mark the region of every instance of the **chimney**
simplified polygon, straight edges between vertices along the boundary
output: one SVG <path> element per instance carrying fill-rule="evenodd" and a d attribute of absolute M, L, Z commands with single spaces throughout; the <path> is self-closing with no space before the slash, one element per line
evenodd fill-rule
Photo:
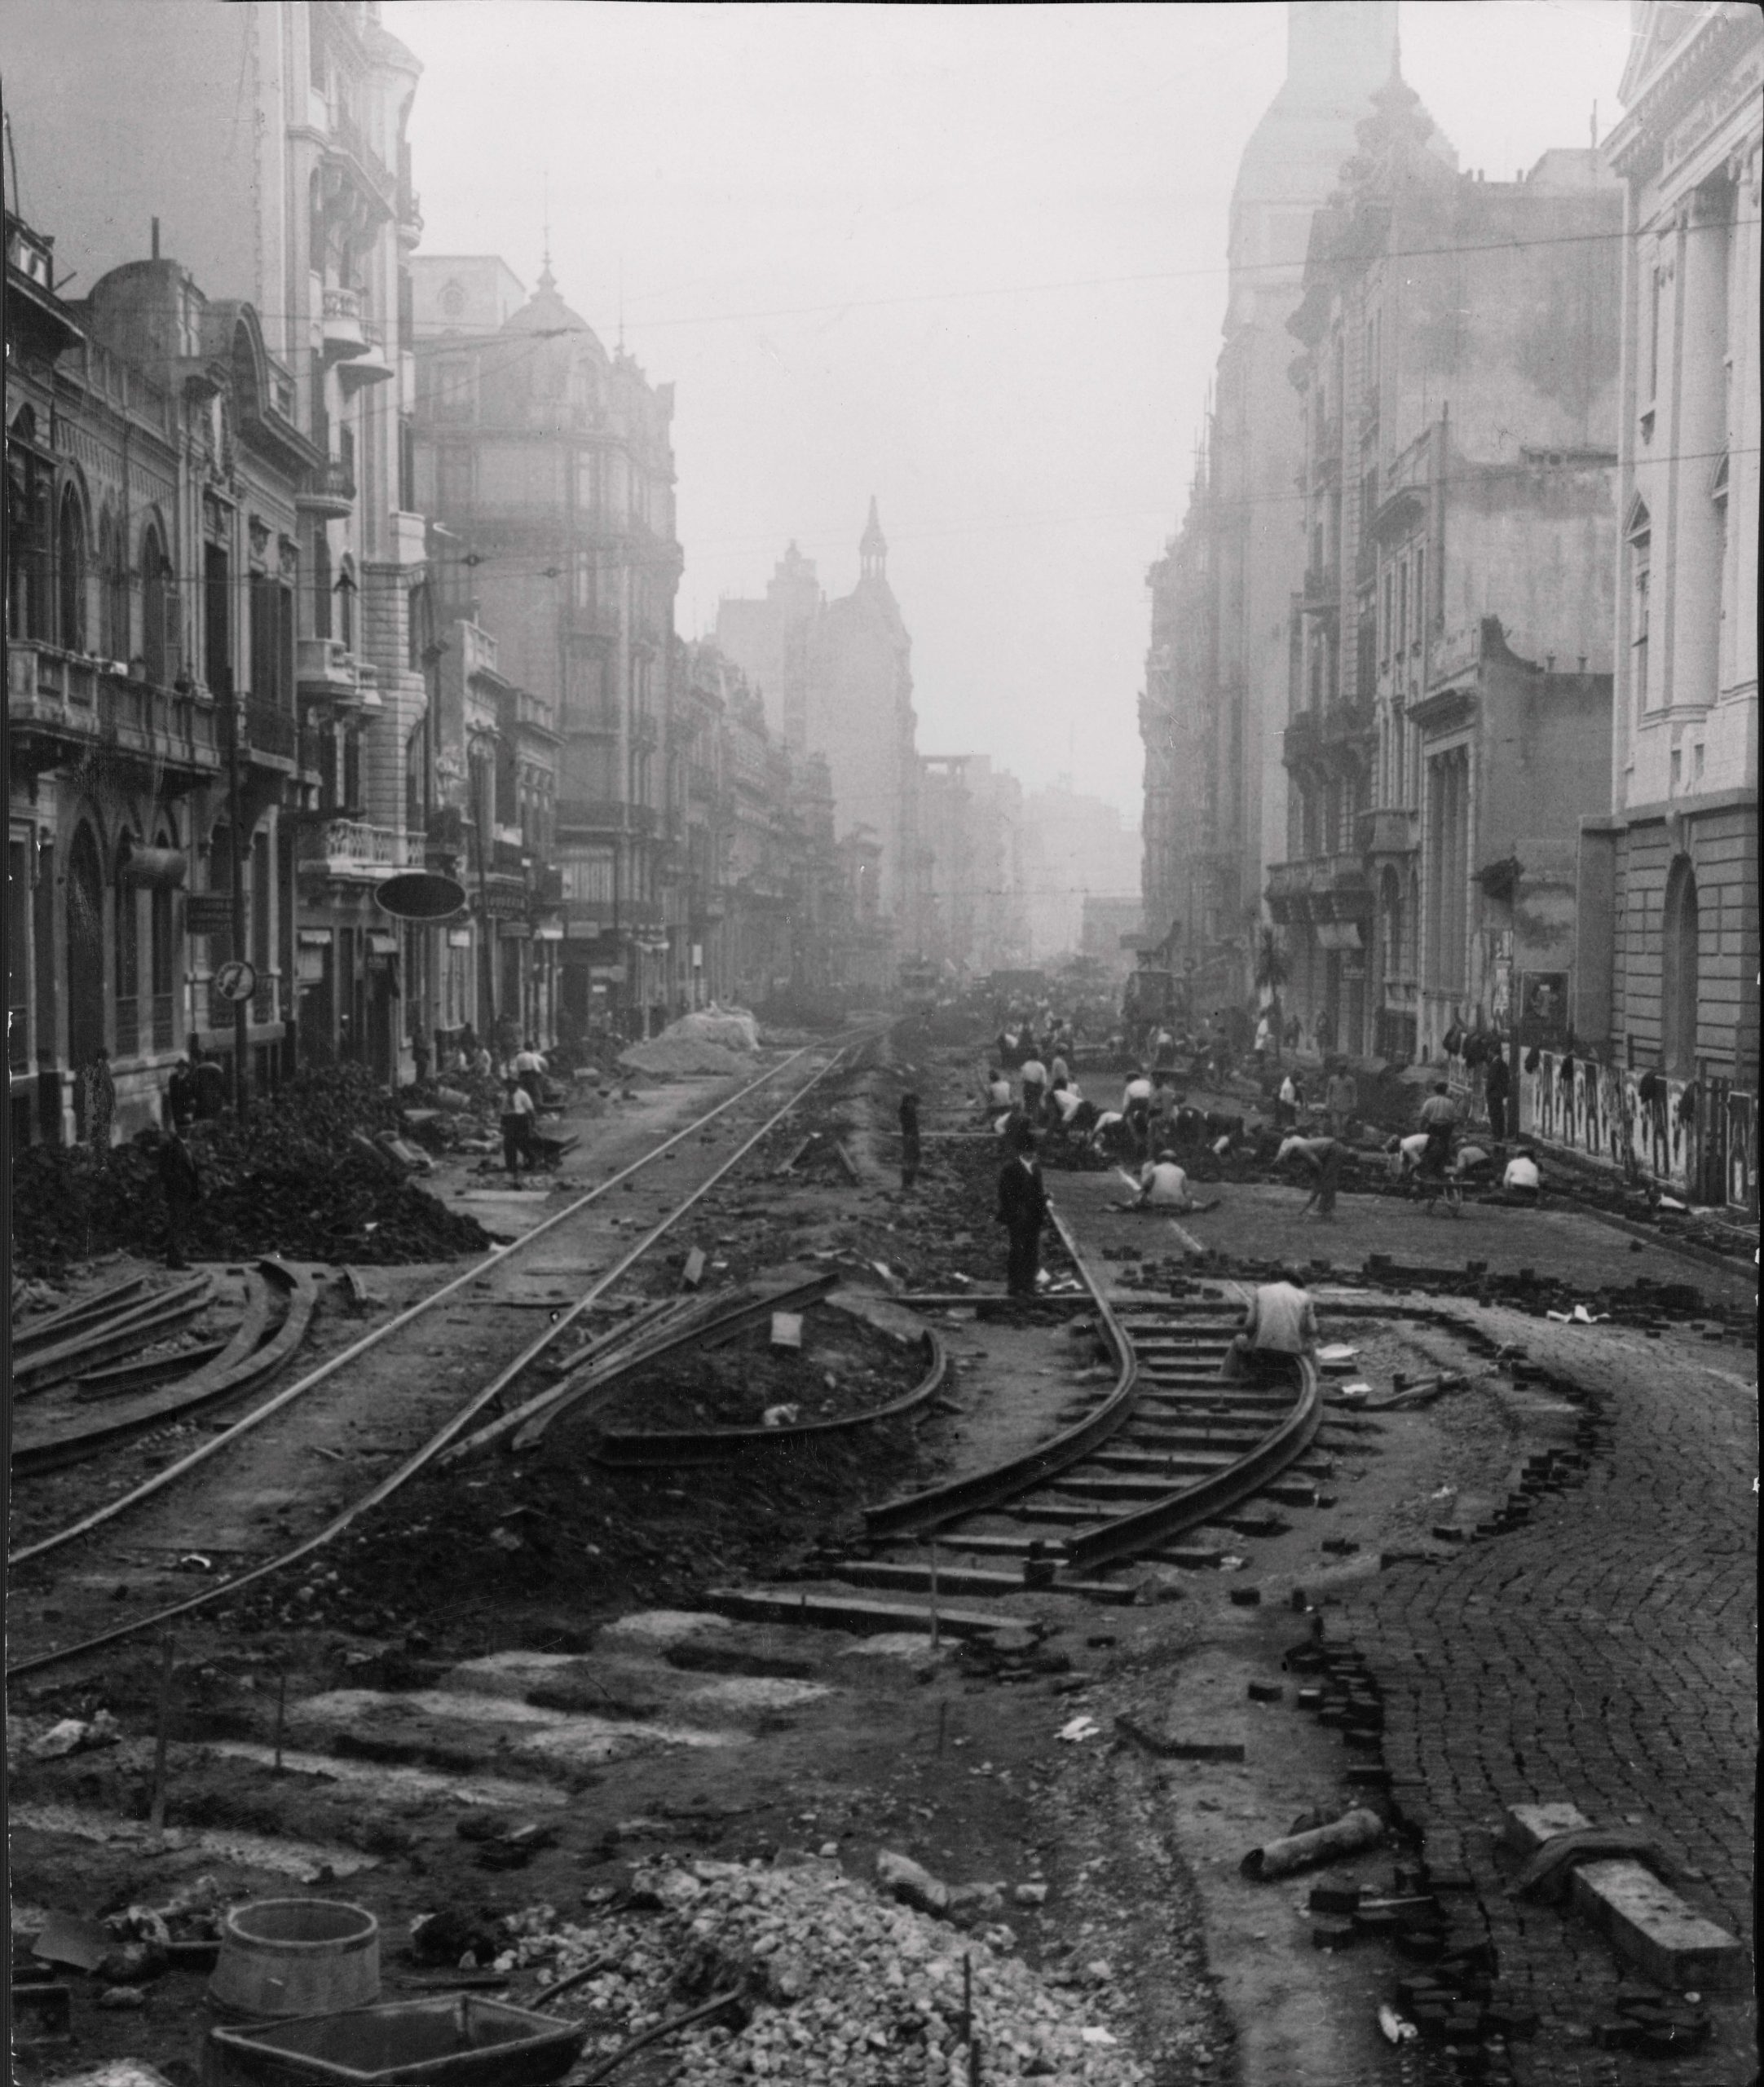
<path fill-rule="evenodd" d="M 157 215 L 151 218 L 151 258 L 157 263 L 161 257 L 160 220 Z"/>

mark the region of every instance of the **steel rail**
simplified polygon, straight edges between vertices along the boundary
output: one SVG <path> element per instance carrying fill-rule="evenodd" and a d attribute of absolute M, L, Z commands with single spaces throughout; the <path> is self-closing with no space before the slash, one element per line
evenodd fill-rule
<path fill-rule="evenodd" d="M 588 1454 L 593 1462 L 611 1468 L 654 1468 L 713 1463 L 755 1449 L 770 1450 L 787 1445 L 798 1446 L 908 1415 L 934 1396 L 943 1386 L 948 1370 L 947 1352 L 936 1331 L 928 1330 L 924 1337 L 927 1363 L 926 1372 L 916 1384 L 893 1400 L 852 1415 L 774 1426 L 736 1426 L 720 1429 L 602 1432 L 589 1444 Z"/>
<path fill-rule="evenodd" d="M 497 1269 L 724 1113 L 814 1050 L 829 1048 L 827 1044 L 804 1046 L 711 1110 L 541 1222 L 507 1247 L 495 1246 L 488 1255 L 306 1374 L 223 1432 L 212 1437 L 182 1459 L 65 1529 L 9 1555 L 7 1564 L 13 1568 L 83 1536 L 183 1478 L 199 1463 L 229 1449 L 236 1441 L 470 1284 Z M 836 1039 L 836 1064 L 849 1047 Z M 556 1324 L 562 1327 L 579 1314 L 579 1307 Z"/>
<path fill-rule="evenodd" d="M 11 1468 L 19 1476 L 58 1468 L 99 1455 L 117 1441 L 194 1413 L 269 1380 L 285 1365 L 303 1340 L 317 1304 L 316 1288 L 310 1274 L 268 1257 L 258 1263 L 262 1310 L 250 1309 L 234 1338 L 218 1357 L 185 1378 L 88 1414 L 83 1424 L 57 1431 L 15 1432 Z M 284 1293 L 284 1308 L 282 1322 L 265 1341 L 272 1286 Z"/>
<path fill-rule="evenodd" d="M 5 1677 L 10 1681 L 68 1663 L 228 1599 L 322 1549 L 420 1473 L 609 1286 L 750 1149 L 840 1065 L 854 1044 L 836 1039 L 833 1056 L 722 1167 L 599 1279 L 570 1311 L 542 1332 L 387 1476 L 309 1538 L 271 1559 L 174 1604 L 76 1643 L 7 1666 Z M 499 1254 L 468 1271 L 328 1363 L 184 1462 L 184 1469 L 320 1380 L 489 1268 L 501 1264 Z M 518 1246 L 527 1244 L 770 1079 L 821 1044 L 805 1047 L 725 1102 L 526 1235 Z M 75 1529 L 35 1547 L 32 1555 L 94 1525 L 125 1502 L 116 1502 Z M 150 1486 L 124 1498 L 139 1498 Z"/>
<path fill-rule="evenodd" d="M 1078 1423 L 1029 1450 L 986 1470 L 865 1511 L 866 1523 L 872 1536 L 934 1528 L 970 1514 L 988 1510 L 1042 1484 L 1082 1460 L 1132 1417 L 1139 1396 L 1138 1364 L 1133 1346 L 1111 1306 L 1104 1286 L 1086 1260 L 1066 1223 L 1056 1208 L 1050 1212 L 1056 1231 L 1091 1295 L 1118 1364 L 1118 1380 L 1109 1395 Z"/>
<path fill-rule="evenodd" d="M 1308 1448 L 1319 1431 L 1322 1419 L 1321 1379 L 1315 1363 L 1308 1357 L 1298 1358 L 1299 1393 L 1292 1410 L 1241 1456 L 1223 1470 L 1194 1480 L 1164 1498 L 1115 1517 L 1091 1529 L 1071 1534 L 1065 1541 L 1065 1562 L 1073 1568 L 1095 1567 L 1132 1555 L 1214 1520 L 1263 1489 Z"/>

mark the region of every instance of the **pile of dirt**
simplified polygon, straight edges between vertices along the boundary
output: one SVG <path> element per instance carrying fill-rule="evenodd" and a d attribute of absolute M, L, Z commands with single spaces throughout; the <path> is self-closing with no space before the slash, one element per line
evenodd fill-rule
<path fill-rule="evenodd" d="M 621 1068 L 661 1078 L 699 1075 L 712 1076 L 747 1073 L 752 1070 L 750 1059 L 742 1052 L 722 1043 L 705 1038 L 667 1034 L 626 1048 L 617 1061 Z"/>
<path fill-rule="evenodd" d="M 824 1306 L 804 1313 L 800 1349 L 773 1348 L 769 1326 L 756 1326 L 725 1347 L 691 1348 L 659 1360 L 631 1377 L 618 1400 L 598 1417 L 609 1429 L 650 1431 L 761 1426 L 768 1410 L 793 1408 L 789 1418 L 807 1423 L 845 1418 L 870 1410 L 910 1389 L 924 1374 L 923 1350 L 904 1351 L 880 1335 Z"/>
<path fill-rule="evenodd" d="M 236 1260 L 274 1253 L 299 1260 L 382 1264 L 431 1260 L 486 1251 L 492 1242 L 480 1226 L 403 1179 L 396 1165 L 363 1141 L 399 1126 L 398 1105 L 358 1068 L 334 1068 L 302 1074 L 272 1101 L 258 1105 L 244 1124 L 227 1118 L 193 1126 L 189 1141 L 201 1177 L 202 1197 L 186 1238 L 186 1251 L 195 1258 Z M 104 1251 L 155 1249 L 164 1236 L 165 1205 L 153 1153 L 134 1144 L 114 1149 L 100 1165 L 85 1148 L 31 1147 L 15 1154 L 12 1177 L 14 1265 L 23 1274 L 51 1274 Z"/>

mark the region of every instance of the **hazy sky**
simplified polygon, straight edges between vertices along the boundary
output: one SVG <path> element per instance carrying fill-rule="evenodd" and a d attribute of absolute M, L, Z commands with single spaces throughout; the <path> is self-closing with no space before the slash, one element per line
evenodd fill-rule
<path fill-rule="evenodd" d="M 1286 7 L 1280 3 L 945 7 L 601 4 L 601 0 L 398 0 L 386 20 L 426 65 L 411 127 L 428 253 L 500 252 L 531 287 L 549 168 L 553 264 L 563 293 L 611 345 L 622 302 L 627 342 L 652 379 L 676 381 L 681 634 L 707 631 L 721 595 L 758 593 L 790 538 L 814 559 L 830 594 L 850 589 L 869 496 L 879 498 L 893 585 L 911 631 L 921 752 L 989 752 L 1033 788 L 1063 774 L 1138 818 L 1140 766 L 1136 708 L 1148 632 L 1144 573 L 1179 518 L 1222 320 L 1227 209 L 1239 152 L 1284 73 Z M 1608 130 L 1629 32 L 1624 0 L 1405 0 L 1400 12 L 1404 72 L 1468 167 L 1507 180 L 1550 146 L 1585 144 L 1594 103 Z"/>

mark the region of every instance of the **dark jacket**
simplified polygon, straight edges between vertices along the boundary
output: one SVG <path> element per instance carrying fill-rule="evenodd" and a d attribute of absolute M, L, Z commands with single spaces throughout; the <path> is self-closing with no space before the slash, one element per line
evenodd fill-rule
<path fill-rule="evenodd" d="M 1506 1060 L 1504 1056 L 1496 1055 L 1490 1057 L 1484 1086 L 1485 1095 L 1498 1097 L 1503 1096 L 1510 1091 L 1510 1078 Z"/>
<path fill-rule="evenodd" d="M 1001 1170 L 999 1179 L 998 1219 L 1012 1229 L 1039 1227 L 1045 1220 L 1049 1206 L 1040 1167 L 1032 1160 L 1026 1164 L 1021 1157 L 1013 1157 Z"/>
<path fill-rule="evenodd" d="M 199 1201 L 201 1194 L 200 1176 L 195 1158 L 181 1139 L 167 1136 L 159 1145 L 157 1164 L 159 1180 L 169 1202 L 192 1207 Z"/>

